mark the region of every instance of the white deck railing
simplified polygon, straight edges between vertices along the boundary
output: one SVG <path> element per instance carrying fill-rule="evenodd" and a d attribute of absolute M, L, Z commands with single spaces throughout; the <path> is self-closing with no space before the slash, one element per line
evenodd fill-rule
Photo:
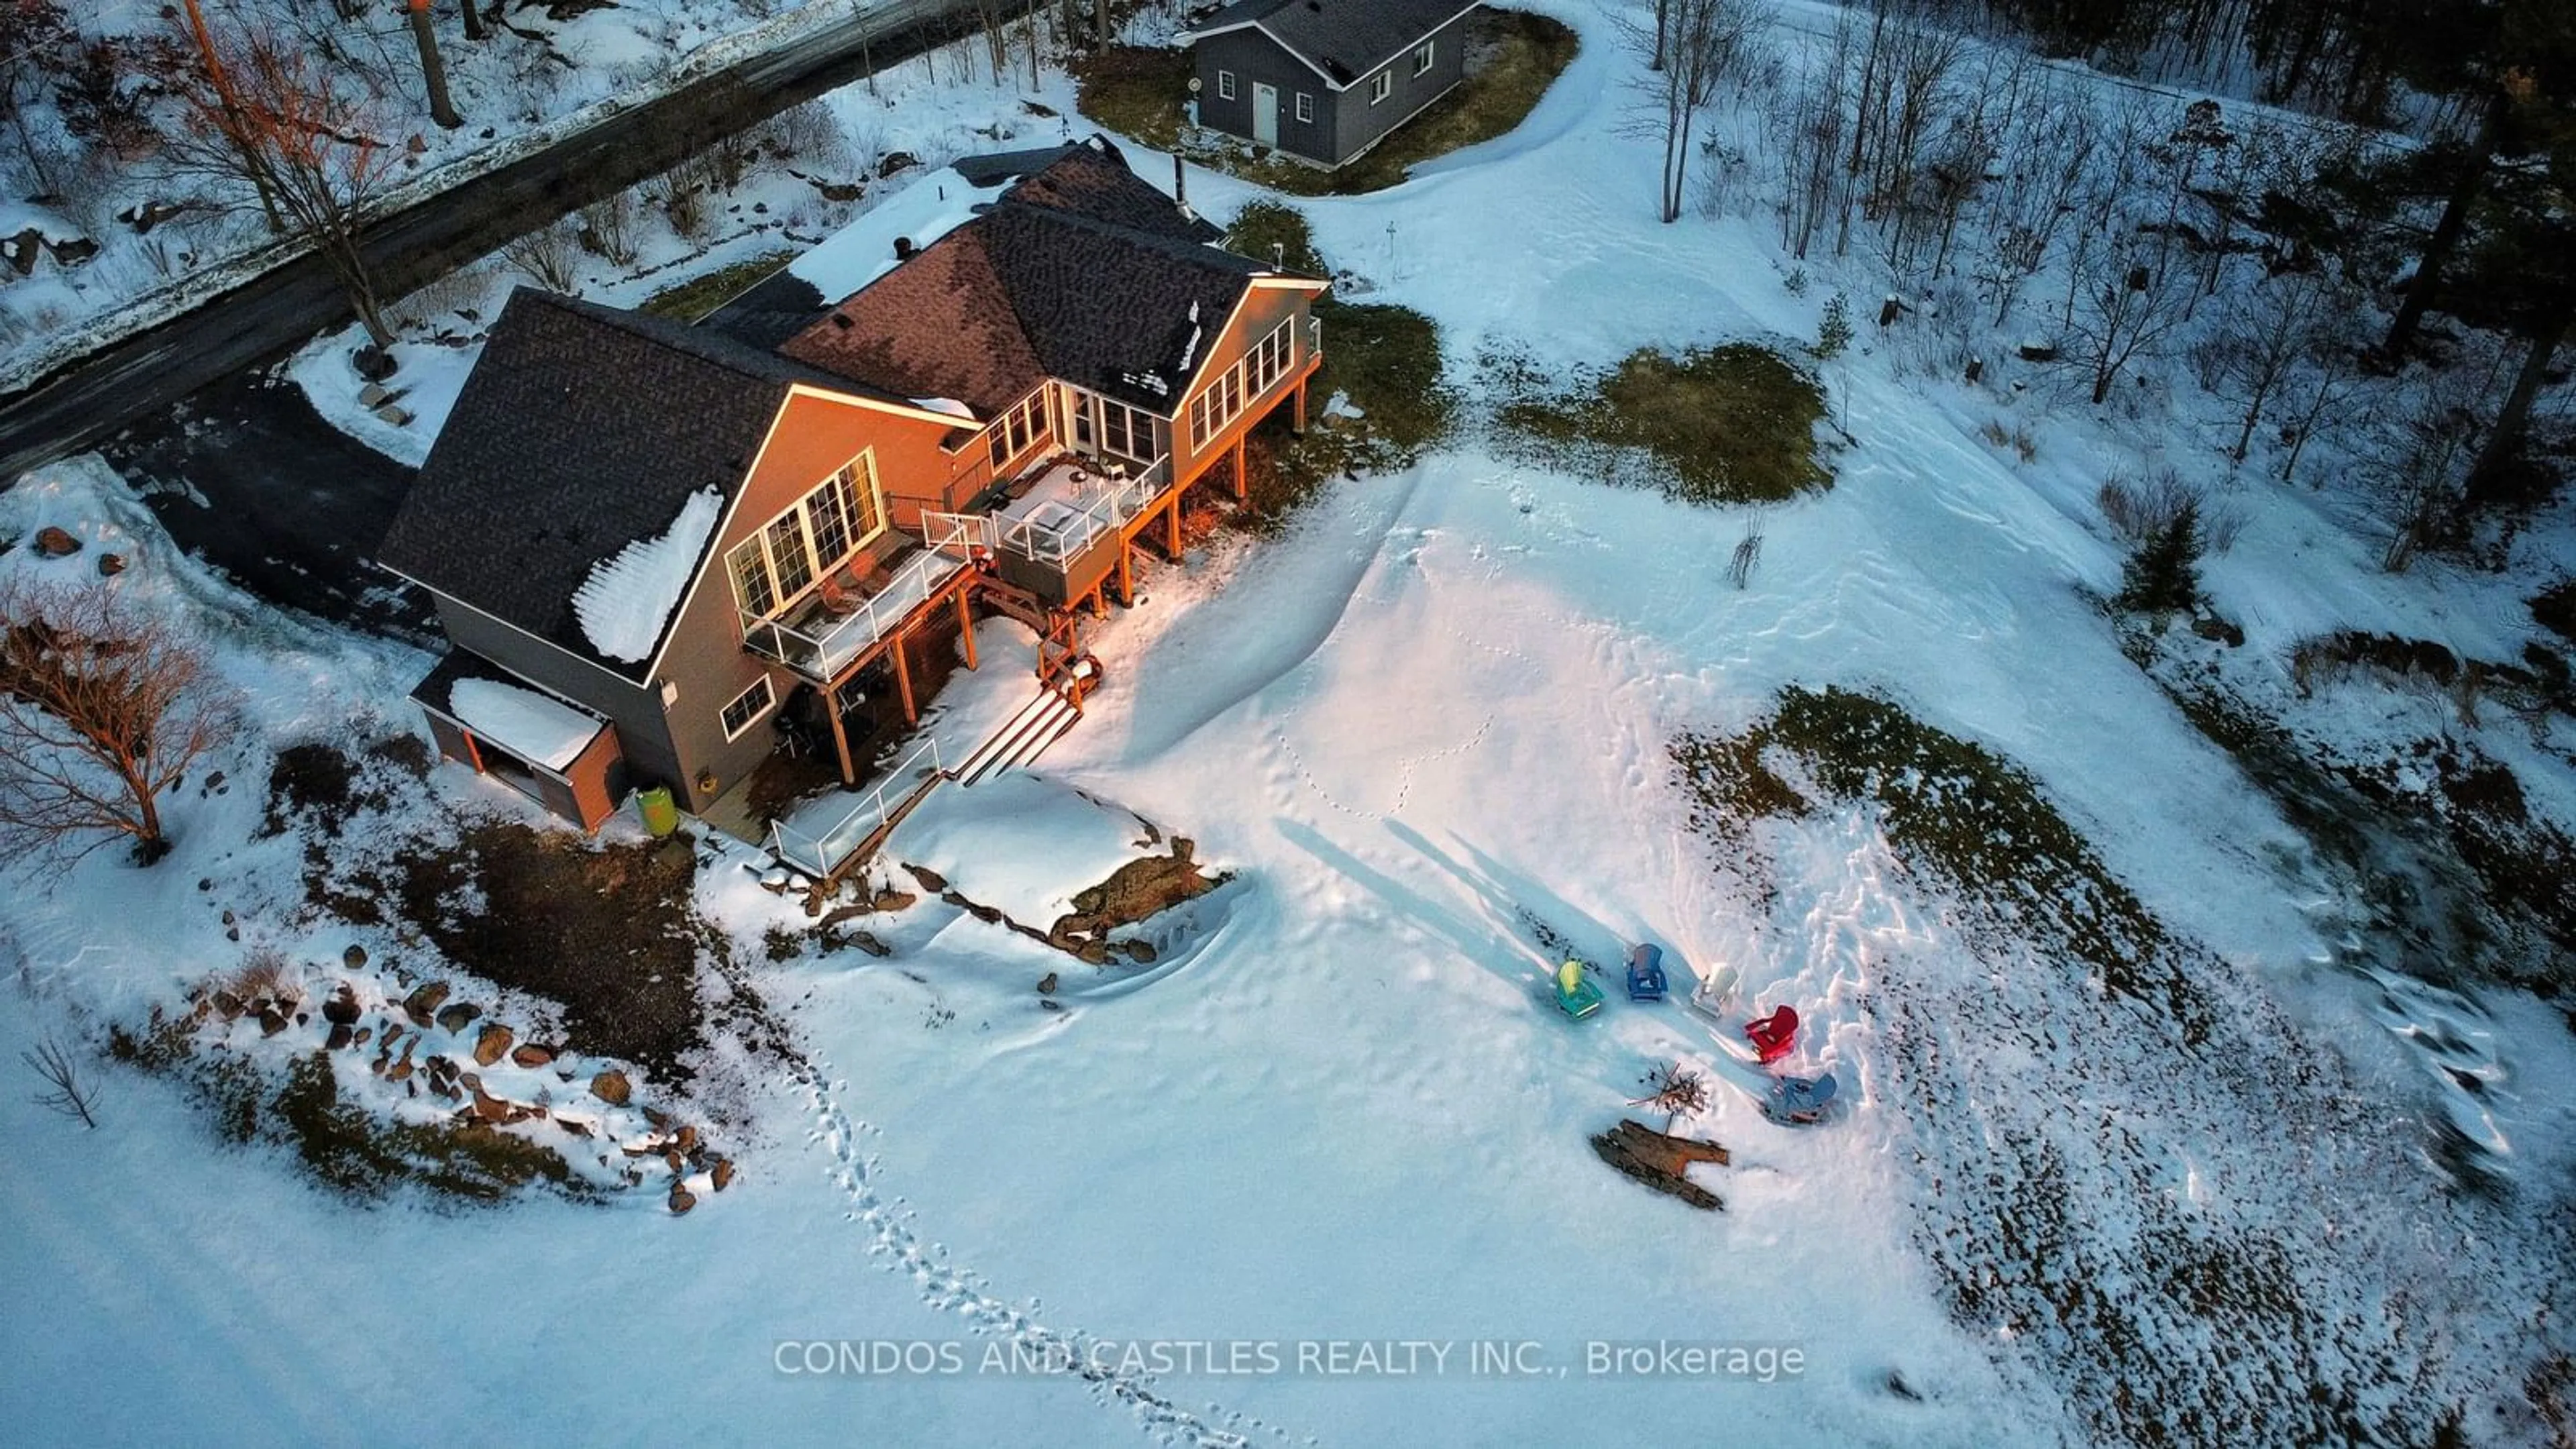
<path fill-rule="evenodd" d="M 1083 498 L 1055 500 L 1047 521 L 1027 520 L 1005 524 L 999 536 L 1003 547 L 1025 558 L 1061 572 L 1103 538 L 1145 512 L 1170 481 L 1170 461 L 1167 455 L 1136 476 L 1124 480 L 1102 479 L 1102 486 Z"/>
<path fill-rule="evenodd" d="M 879 829 L 927 782 L 939 776 L 943 769 L 936 739 L 924 740 L 865 795 L 856 796 L 842 816 L 815 830 L 786 821 L 772 822 L 767 846 L 771 854 L 789 866 L 817 878 L 829 878 L 849 862 L 862 844 Z M 810 814 L 823 816 L 821 801 Z"/>
<path fill-rule="evenodd" d="M 744 621 L 745 639 L 751 649 L 823 682 L 895 630 L 907 616 L 938 592 L 965 565 L 963 560 L 937 552 L 925 552 L 901 569 L 883 589 L 855 601 L 855 608 L 846 616 L 833 618 L 818 605 L 810 605 L 801 627 L 776 619 Z"/>

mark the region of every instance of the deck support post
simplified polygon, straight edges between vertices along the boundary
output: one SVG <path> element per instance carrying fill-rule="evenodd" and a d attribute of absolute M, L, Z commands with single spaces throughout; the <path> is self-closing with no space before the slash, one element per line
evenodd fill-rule
<path fill-rule="evenodd" d="M 1133 566 L 1133 546 L 1129 538 L 1122 533 L 1119 539 L 1116 569 L 1116 576 L 1119 599 L 1122 607 L 1133 607 L 1134 601 Z"/>
<path fill-rule="evenodd" d="M 1308 423 L 1308 382 L 1302 378 L 1294 389 L 1292 431 L 1299 436 L 1306 434 Z"/>
<path fill-rule="evenodd" d="M 1246 433 L 1239 433 L 1234 443 L 1232 456 L 1233 466 L 1233 487 L 1235 499 L 1239 504 L 1248 498 L 1248 479 L 1246 473 Z"/>
<path fill-rule="evenodd" d="M 1171 561 L 1177 566 L 1183 559 L 1181 506 L 1184 489 L 1174 489 L 1167 506 L 1166 521 L 1166 550 Z"/>
<path fill-rule="evenodd" d="M 891 652 L 899 694 L 908 727 L 918 725 L 918 713 L 910 677 L 905 645 L 906 635 L 899 632 L 892 641 Z"/>
<path fill-rule="evenodd" d="M 827 684 L 820 692 L 829 721 L 844 788 L 855 788 L 857 781 L 853 759 L 836 691 Z"/>
<path fill-rule="evenodd" d="M 978 663 L 970 600 L 970 590 L 961 585 L 954 595 L 961 636 L 963 662 L 970 673 L 978 668 Z"/>

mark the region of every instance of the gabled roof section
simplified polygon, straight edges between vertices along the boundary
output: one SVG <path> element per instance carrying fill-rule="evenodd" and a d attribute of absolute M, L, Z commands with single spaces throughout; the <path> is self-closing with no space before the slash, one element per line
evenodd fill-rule
<path fill-rule="evenodd" d="M 1477 7 L 1479 0 L 1237 0 L 1183 37 L 1190 42 L 1233 30 L 1256 29 L 1324 76 L 1335 90 L 1344 89 L 1415 46 L 1424 38 Z"/>
<path fill-rule="evenodd" d="M 800 382 L 846 394 L 860 393 L 849 384 L 719 335 L 523 287 L 510 296 L 378 555 L 386 568 L 639 683 L 651 665 L 607 658 L 583 635 L 572 598 L 599 564 L 635 542 L 669 531 L 693 493 L 712 488 L 729 504 L 738 493 L 793 385 Z"/>
<path fill-rule="evenodd" d="M 841 303 L 781 347 L 783 355 L 833 373 L 916 397 L 956 398 L 986 418 L 1012 405 L 1043 381 L 1046 373 L 1013 309 L 979 223 L 952 232 Z"/>
<path fill-rule="evenodd" d="M 1068 146 L 1055 161 L 1021 180 L 1001 197 L 1005 207 L 1037 207 L 1183 242 L 1204 243 L 1220 240 L 1224 231 L 1180 207 L 1174 200 L 1136 174 L 1113 143 L 1097 135 L 1089 141 Z"/>
<path fill-rule="evenodd" d="M 988 419 L 1052 377 L 1167 416 L 1253 278 L 1273 269 L 1207 244 L 1223 234 L 1135 175 L 1112 145 L 1096 140 L 1077 145 L 1009 189 L 990 209 L 850 297 L 780 349 L 789 357 L 908 397 L 954 397 Z"/>

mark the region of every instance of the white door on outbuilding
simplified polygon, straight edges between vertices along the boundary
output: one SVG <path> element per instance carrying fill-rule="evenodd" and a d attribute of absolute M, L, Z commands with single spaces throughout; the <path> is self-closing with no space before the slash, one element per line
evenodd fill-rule
<path fill-rule="evenodd" d="M 1273 85 L 1256 82 L 1253 87 L 1253 137 L 1257 144 L 1274 148 L 1278 143 L 1278 89 Z"/>

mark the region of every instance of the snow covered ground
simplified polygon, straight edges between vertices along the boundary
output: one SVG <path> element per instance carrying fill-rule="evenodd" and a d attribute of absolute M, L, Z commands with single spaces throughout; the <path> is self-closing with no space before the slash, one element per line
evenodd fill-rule
<path fill-rule="evenodd" d="M 2149 1398 L 2182 1443 L 2296 1442 L 2308 1387 L 2401 1440 L 2457 1407 L 2471 1443 L 2546 1442 L 2519 1400 L 2556 1300 L 2576 1051 L 2564 1023 L 2526 997 L 2377 989 L 2335 965 L 2351 908 L 2298 835 L 2136 664 L 2083 591 L 2116 588 L 2120 558 L 2091 490 L 2133 444 L 2088 414 L 1898 377 L 1881 348 L 1832 371 L 1850 433 L 1831 492 L 1768 510 L 1761 570 L 1738 592 L 1722 572 L 1747 519 L 1499 457 L 1473 437 L 1403 473 L 1338 486 L 1274 543 L 1226 542 L 1096 632 L 1112 684 L 1032 778 L 938 793 L 893 837 L 889 859 L 939 864 L 1036 924 L 1101 874 L 1132 811 L 1234 878 L 1156 923 L 1157 961 L 1100 971 L 934 899 L 867 923 L 893 954 L 763 952 L 765 933 L 811 925 L 732 855 L 700 871 L 697 898 L 793 1033 L 800 1060 L 754 1073 L 740 1183 L 680 1220 L 648 1196 L 460 1214 L 341 1205 L 268 1153 L 224 1152 L 163 1083 L 103 1066 L 105 1127 L 93 1134 L 0 1091 L 0 1125 L 42 1167 L 9 1174 L 3 1272 L 19 1289 L 0 1413 L 30 1440 L 450 1440 L 457 1425 L 560 1424 L 605 1441 L 669 1435 L 875 1442 L 2002 1445 L 2094 1443 L 2120 1387 Z M 1615 126 L 1628 62 L 1585 6 L 1562 5 L 1588 47 L 1525 127 L 1380 196 L 1309 204 L 1323 250 L 1443 324 L 1453 361 L 1503 341 L 1586 365 L 1650 344 L 1813 333 L 1820 296 L 1790 296 L 1755 227 L 1652 221 L 1654 147 Z M 213 620 L 259 725 L 227 795 L 183 791 L 178 854 L 142 873 L 103 853 L 51 883 L 21 876 L 1 927 L 21 961 L 0 1048 L 123 1019 L 235 958 L 213 904 L 291 891 L 301 840 L 251 841 L 266 746 L 398 726 L 417 655 L 270 618 L 151 545 L 148 518 L 89 464 L 39 472 L 1 499 L 0 533 L 102 519 Z M 2205 1045 L 2032 942 L 1996 941 L 1972 901 L 1904 866 L 1878 814 L 1858 804 L 1756 823 L 1743 850 L 1692 831 L 1669 742 L 1754 725 L 1790 686 L 1868 688 L 2018 764 L 2178 942 L 2190 984 L 2226 1018 Z M 2387 576 L 2311 495 L 2245 493 L 2248 531 L 2207 580 L 2259 659 L 2328 624 L 2428 632 L 2494 655 L 2514 639 L 2505 584 L 2477 576 Z M 1739 1041 L 1668 1004 L 1567 1022 L 1545 1004 L 1549 956 L 1525 916 L 1604 962 L 1638 939 L 1742 973 L 1737 1012 L 1793 1003 L 1811 1024 L 1796 1062 L 1842 1075 L 1849 1108 L 1817 1130 L 1770 1125 Z M 1698 1214 L 1608 1172 L 1586 1145 L 1672 1059 L 1708 1072 L 1715 1102 L 1681 1129 L 1726 1142 L 1734 1164 L 1694 1172 L 1727 1206 Z M 2410 1036 L 2442 1018 L 2481 1063 L 2481 1104 L 2513 1185 L 2500 1197 L 2449 1194 L 2423 1124 L 2445 1108 Z M 957 728 L 1000 718 L 1031 688 L 1011 625 L 988 624 L 987 664 L 942 697 Z M 1664 1340 L 1796 1353 L 1703 1375 L 1594 1373 L 1603 1344 Z M 844 1342 L 958 1343 L 957 1373 L 823 1374 Z M 446 769 L 372 828 L 396 832 L 496 789 Z M 1081 1356 L 1095 1374 L 982 1372 L 993 1343 Z M 2568 819 L 2563 726 L 2527 774 L 2538 808 Z M 1975 436 L 2000 406 L 2038 431 L 2031 464 Z M 1249 192 L 1194 174 L 1192 200 L 1222 216 Z M 287 949 L 335 955 L 346 929 L 314 924 Z M 1245 1372 L 1173 1371 L 1184 1344 Z"/>

